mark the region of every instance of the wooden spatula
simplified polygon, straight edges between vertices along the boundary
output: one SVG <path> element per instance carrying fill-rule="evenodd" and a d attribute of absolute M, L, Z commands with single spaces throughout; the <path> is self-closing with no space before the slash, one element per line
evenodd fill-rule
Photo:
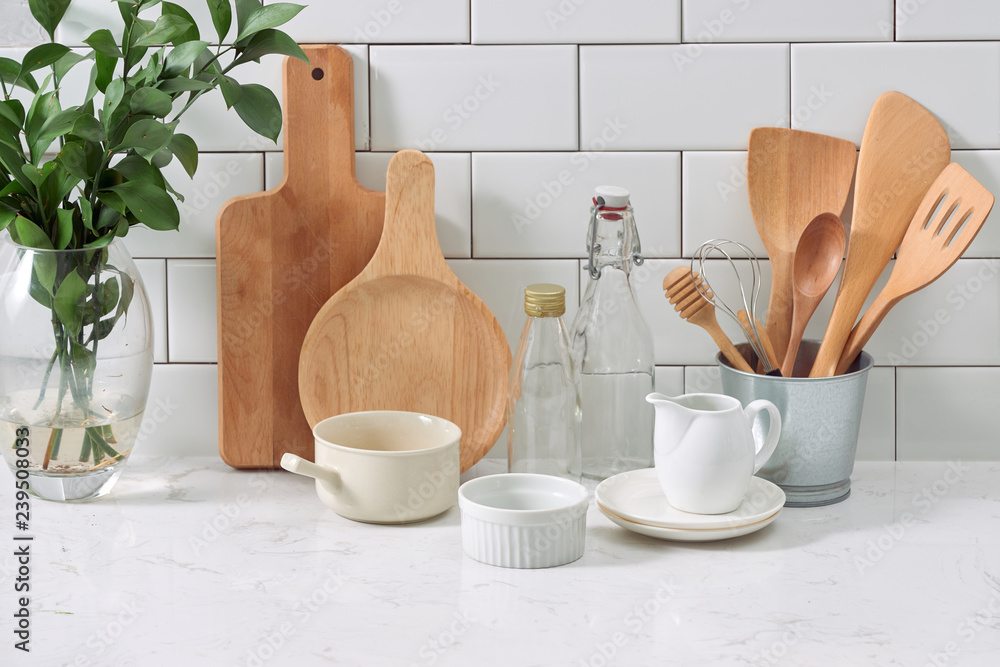
<path fill-rule="evenodd" d="M 937 178 L 923 199 L 904 236 L 889 281 L 852 331 L 838 365 L 837 374 L 843 374 L 856 358 L 891 308 L 904 298 L 930 284 L 942 275 L 959 259 L 975 238 L 989 214 L 994 203 L 994 196 L 957 163 L 951 163 Z"/>
<path fill-rule="evenodd" d="M 912 99 L 898 92 L 887 92 L 877 99 L 868 120 L 861 145 L 856 181 L 853 215 L 845 265 L 831 317 L 809 377 L 827 377 L 835 373 L 847 339 L 870 291 L 900 243 L 925 193 L 950 161 L 950 145 L 946 132 L 932 114 Z"/>
<path fill-rule="evenodd" d="M 361 187 L 355 177 L 352 58 L 344 49 L 329 45 L 303 46 L 311 64 L 288 58 L 284 65 L 284 179 L 275 190 L 233 198 L 219 211 L 216 228 L 218 301 L 220 454 L 226 463 L 236 468 L 277 468 L 285 451 L 313 459 L 314 439 L 299 403 L 296 373 L 301 345 L 312 319 L 327 299 L 362 270 L 373 254 L 380 238 L 385 207 L 384 194 Z"/>
<path fill-rule="evenodd" d="M 692 273 L 690 267 L 678 267 L 667 274 L 663 282 L 663 288 L 670 303 L 674 305 L 681 318 L 706 330 L 712 337 L 718 347 L 734 367 L 748 373 L 753 373 L 753 370 L 721 328 L 715 314 L 715 306 L 704 298 L 699 292 L 697 286 L 701 285 L 704 290 L 702 279 L 697 273 Z M 712 297 L 711 291 L 705 290 L 708 297 Z"/>
<path fill-rule="evenodd" d="M 770 259 L 772 278 L 766 321 L 768 333 L 779 361 L 785 357 L 791 329 L 793 304 L 792 271 L 795 251 L 801 233 L 816 216 L 825 212 L 842 213 L 850 190 L 856 158 L 856 150 L 852 141 L 790 129 L 765 127 L 754 129 L 750 136 L 748 155 L 748 192 L 753 218 Z"/>
<path fill-rule="evenodd" d="M 388 168 L 384 232 L 374 256 L 363 272 L 326 302 L 309 328 L 302 346 L 298 376 L 300 400 L 309 424 L 343 413 L 372 410 L 402 410 L 430 414 L 453 421 L 462 431 L 460 455 L 463 472 L 477 462 L 493 447 L 505 424 L 506 395 L 511 359 L 509 344 L 497 320 L 481 300 L 459 281 L 445 262 L 436 237 L 434 209 L 434 170 L 431 161 L 420 151 L 404 150 L 394 156 Z"/>

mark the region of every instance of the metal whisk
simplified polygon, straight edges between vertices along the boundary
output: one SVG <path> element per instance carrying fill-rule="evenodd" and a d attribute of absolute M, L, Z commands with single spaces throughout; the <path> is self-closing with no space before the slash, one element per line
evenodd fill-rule
<path fill-rule="evenodd" d="M 713 239 L 702 244 L 692 258 L 690 265 L 692 273 L 696 271 L 703 277 L 701 282 L 696 281 L 696 288 L 701 297 L 729 316 L 737 323 L 760 362 L 766 374 L 770 374 L 777 370 L 770 362 L 757 327 L 756 303 L 761 287 L 761 272 L 759 260 L 750 248 L 739 242 L 723 239 Z M 740 290 L 742 305 L 748 316 L 746 324 L 740 320 L 738 314 L 717 296 L 718 292 L 711 288 L 707 260 L 713 258 L 713 253 L 727 260 L 736 277 Z M 750 272 L 750 298 L 744 288 L 745 282 L 738 263 L 734 259 L 733 254 L 737 254 L 737 259 L 745 260 Z"/>

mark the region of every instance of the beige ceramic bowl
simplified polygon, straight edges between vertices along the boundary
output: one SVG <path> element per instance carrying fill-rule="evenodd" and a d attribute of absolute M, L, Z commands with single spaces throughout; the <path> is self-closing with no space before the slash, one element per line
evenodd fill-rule
<path fill-rule="evenodd" d="M 314 428 L 316 464 L 289 453 L 283 455 L 280 465 L 288 471 L 314 478 L 320 499 L 340 515 L 356 521 L 387 524 L 406 523 L 423 520 L 447 510 L 456 503 L 460 472 L 459 455 L 460 429 L 453 423 L 435 416 L 401 411 L 374 411 L 343 414 L 321 421 Z"/>

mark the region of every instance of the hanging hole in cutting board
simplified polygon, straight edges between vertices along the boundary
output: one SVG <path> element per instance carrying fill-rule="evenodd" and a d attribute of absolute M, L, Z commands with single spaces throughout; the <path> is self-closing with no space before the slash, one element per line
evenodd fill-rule
<path fill-rule="evenodd" d="M 320 68 L 314 68 L 312 71 L 312 78 L 318 81 L 324 78 L 324 71 Z"/>

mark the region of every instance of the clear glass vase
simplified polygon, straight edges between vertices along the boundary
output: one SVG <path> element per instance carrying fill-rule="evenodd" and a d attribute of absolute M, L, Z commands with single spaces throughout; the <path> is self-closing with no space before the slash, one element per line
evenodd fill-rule
<path fill-rule="evenodd" d="M 31 495 L 49 500 L 74 501 L 93 499 L 108 493 L 124 467 L 139 431 L 150 385 L 153 362 L 151 311 L 139 271 L 120 239 L 104 248 L 78 250 L 40 250 L 17 245 L 5 234 L 0 239 L 0 444 L 7 462 L 18 481 L 27 481 Z"/>

